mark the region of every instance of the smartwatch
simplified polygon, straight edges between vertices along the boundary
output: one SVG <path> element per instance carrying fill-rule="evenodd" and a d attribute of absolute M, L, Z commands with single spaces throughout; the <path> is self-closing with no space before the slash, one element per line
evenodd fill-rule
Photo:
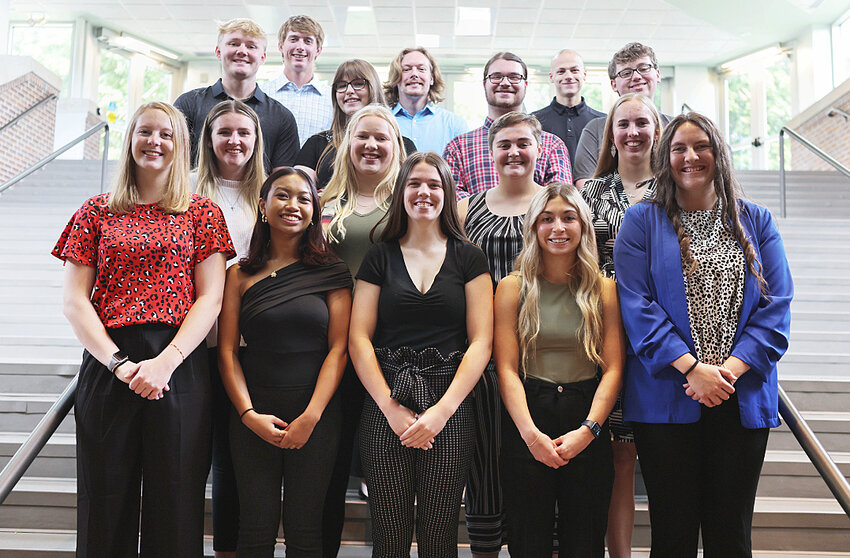
<path fill-rule="evenodd" d="M 111 358 L 107 367 L 110 373 L 114 375 L 117 368 L 129 360 L 129 356 L 125 353 L 120 350 L 113 354 Z"/>
<path fill-rule="evenodd" d="M 589 428 L 595 438 L 598 438 L 601 432 L 601 426 L 595 421 L 587 419 L 580 424 Z"/>

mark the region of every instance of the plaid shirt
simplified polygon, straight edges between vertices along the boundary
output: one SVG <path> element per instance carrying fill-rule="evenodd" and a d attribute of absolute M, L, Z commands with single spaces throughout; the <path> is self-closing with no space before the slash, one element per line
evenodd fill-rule
<path fill-rule="evenodd" d="M 328 130 L 331 126 L 333 114 L 333 99 L 330 85 L 316 77 L 300 89 L 282 73 L 276 78 L 268 81 L 261 85 L 261 89 L 270 97 L 278 101 L 292 112 L 296 119 L 299 135 L 299 145 L 303 145 L 309 137 L 321 131 Z"/>
<path fill-rule="evenodd" d="M 456 184 L 458 200 L 488 190 L 498 184 L 498 178 L 487 140 L 490 127 L 494 120 L 488 116 L 483 126 L 454 138 L 446 147 L 443 157 L 448 163 Z M 563 141 L 553 134 L 543 132 L 541 143 L 542 152 L 537 161 L 534 174 L 534 182 L 544 185 L 554 182 L 572 183 L 572 176 L 567 148 Z"/>

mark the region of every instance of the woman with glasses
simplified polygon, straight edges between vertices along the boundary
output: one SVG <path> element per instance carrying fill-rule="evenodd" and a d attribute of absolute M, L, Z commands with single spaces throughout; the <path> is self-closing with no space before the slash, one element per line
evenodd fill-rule
<path fill-rule="evenodd" d="M 327 185 L 333 175 L 336 152 L 340 145 L 347 125 L 352 115 L 365 106 L 372 104 L 386 105 L 380 79 L 373 66 L 368 62 L 361 59 L 351 59 L 342 63 L 337 69 L 332 85 L 334 93 L 332 129 L 316 133 L 306 141 L 297 155 L 295 164 L 315 173 L 317 189 L 321 192 Z M 416 146 L 410 139 L 403 137 L 406 154 L 416 151 Z"/>
<path fill-rule="evenodd" d="M 655 182 L 651 167 L 655 145 L 661 133 L 659 115 L 650 99 L 643 95 L 629 93 L 618 98 L 609 113 L 604 130 L 599 161 L 594 178 L 586 182 L 580 192 L 591 209 L 600 269 L 607 278 L 615 279 L 613 255 L 614 243 L 625 212 L 629 207 L 645 199 L 651 199 L 655 193 Z M 632 430 L 622 422 L 622 403 L 619 398 L 609 418 L 609 427 L 612 433 L 615 476 L 606 539 L 611 558 L 622 558 L 630 556 L 634 517 L 634 474 L 637 455 Z"/>

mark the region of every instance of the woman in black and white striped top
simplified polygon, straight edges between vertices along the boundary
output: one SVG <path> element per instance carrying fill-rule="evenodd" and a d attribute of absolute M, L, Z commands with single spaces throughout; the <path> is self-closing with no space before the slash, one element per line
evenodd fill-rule
<path fill-rule="evenodd" d="M 613 253 L 614 243 L 627 208 L 643 199 L 652 199 L 655 194 L 656 184 L 651 167 L 655 145 L 661 134 L 659 114 L 649 98 L 639 94 L 631 93 L 619 97 L 609 113 L 604 130 L 599 160 L 594 177 L 583 184 L 582 195 L 591 208 L 600 268 L 606 277 L 615 278 Z M 631 553 L 631 537 L 634 521 L 634 475 L 637 456 L 632 429 L 622 423 L 622 402 L 619 397 L 609 417 L 609 427 L 612 432 L 615 474 L 606 539 L 611 558 L 629 557 Z"/>
<path fill-rule="evenodd" d="M 512 272 L 515 258 L 523 248 L 522 221 L 532 198 L 542 187 L 533 181 L 536 162 L 539 156 L 542 131 L 539 121 L 532 115 L 515 112 L 510 112 L 497 119 L 490 127 L 488 141 L 500 182 L 493 188 L 460 201 L 458 211 L 469 239 L 480 247 L 486 256 L 495 283 Z M 502 502 L 498 464 L 501 434 L 501 400 L 498 392 L 495 370 L 492 365 L 486 368 L 482 379 L 475 388 L 474 403 L 477 423 L 476 448 L 466 492 L 466 515 L 471 549 L 474 557 L 496 556 L 501 546 L 502 520 Z"/>

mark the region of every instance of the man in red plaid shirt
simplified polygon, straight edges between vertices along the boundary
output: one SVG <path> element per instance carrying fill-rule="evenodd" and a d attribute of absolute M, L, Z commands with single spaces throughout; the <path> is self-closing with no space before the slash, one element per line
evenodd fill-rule
<path fill-rule="evenodd" d="M 443 156 L 450 166 L 456 184 L 458 200 L 497 186 L 498 178 L 488 144 L 488 132 L 493 121 L 504 114 L 514 111 L 521 112 L 527 85 L 527 65 L 516 55 L 509 52 L 498 52 L 485 64 L 483 83 L 488 105 L 488 114 L 483 126 L 454 138 L 446 147 Z M 542 132 L 541 153 L 535 168 L 534 181 L 542 185 L 557 182 L 573 183 L 567 148 L 561 139 L 550 133 Z"/>

